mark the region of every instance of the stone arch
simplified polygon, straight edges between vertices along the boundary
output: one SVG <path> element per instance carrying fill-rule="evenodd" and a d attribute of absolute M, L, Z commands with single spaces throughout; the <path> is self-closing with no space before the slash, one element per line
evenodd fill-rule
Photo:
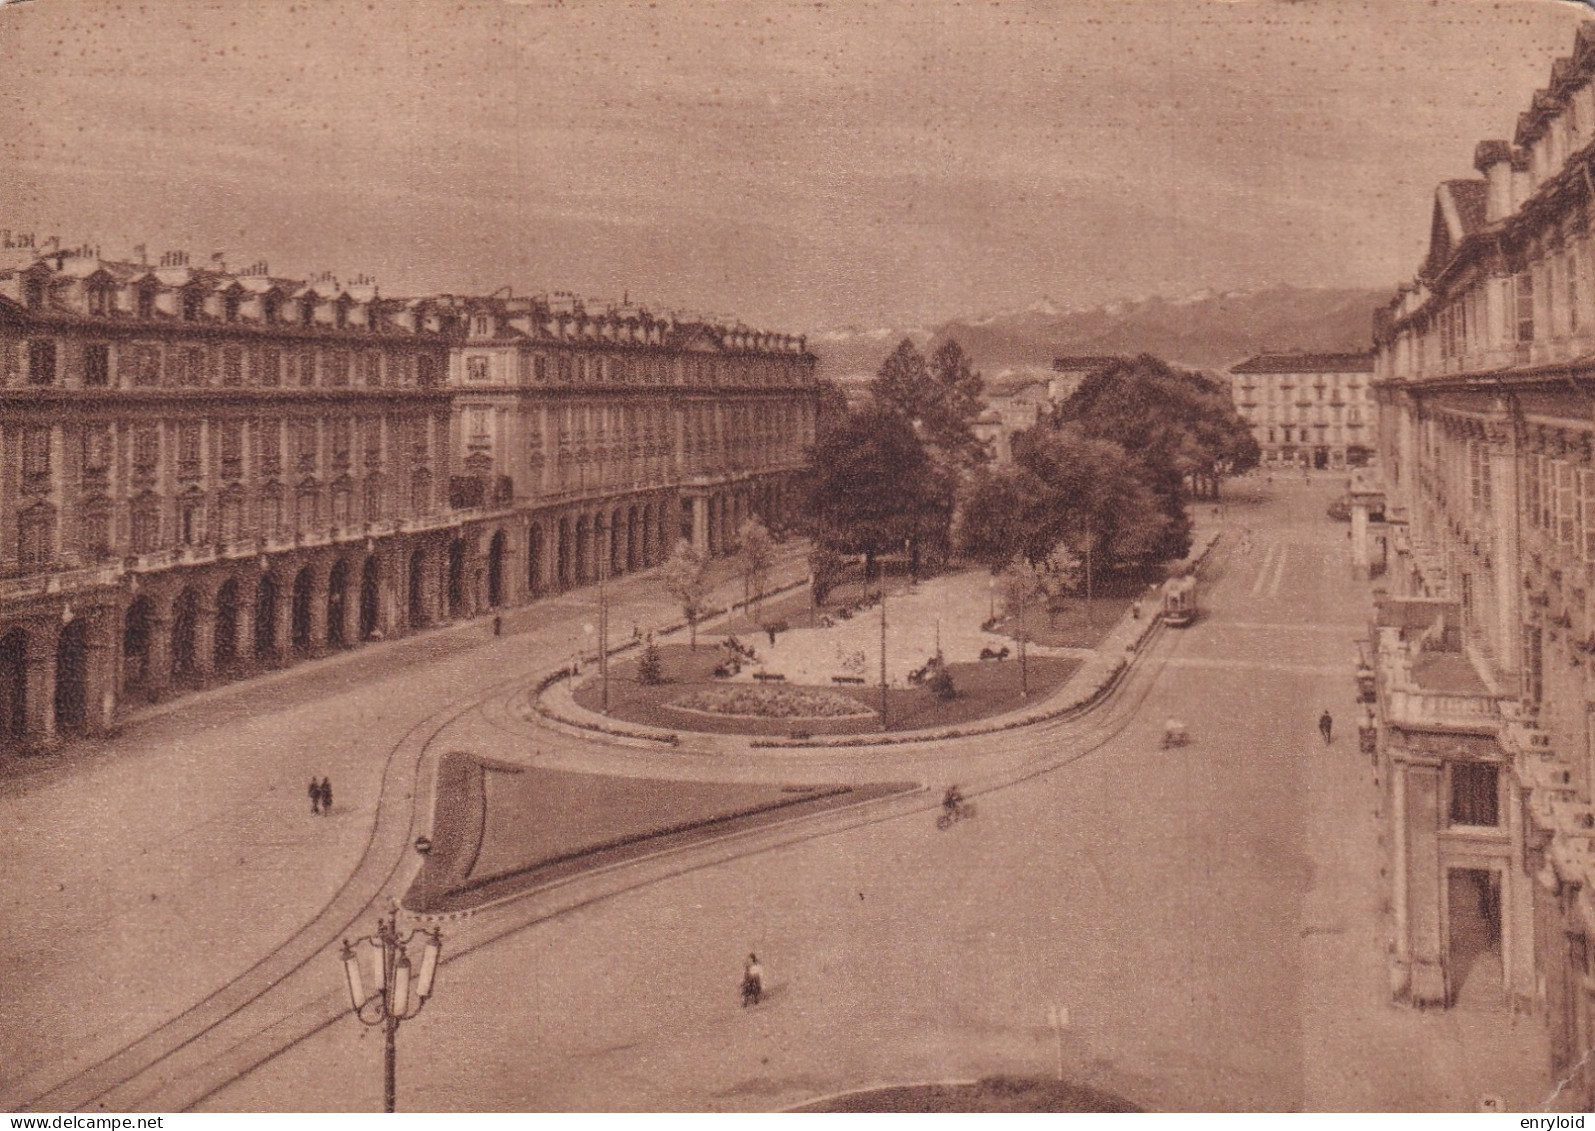
<path fill-rule="evenodd" d="M 216 670 L 224 670 L 236 660 L 238 617 L 241 600 L 239 584 L 235 578 L 229 578 L 217 590 L 215 601 L 215 622 L 213 648 L 213 661 Z"/>
<path fill-rule="evenodd" d="M 614 577 L 624 572 L 624 567 L 622 537 L 624 528 L 621 516 L 621 510 L 617 507 L 609 513 L 604 548 L 607 558 L 608 575 Z"/>
<path fill-rule="evenodd" d="M 309 653 L 313 647 L 312 631 L 313 613 L 312 607 L 314 586 L 314 569 L 307 565 L 299 570 L 293 581 L 291 604 L 291 628 L 290 637 L 292 649 L 301 654 Z"/>
<path fill-rule="evenodd" d="M 412 629 L 427 624 L 427 611 L 425 605 L 425 581 L 426 553 L 424 548 L 418 547 L 410 555 L 408 572 L 407 613 L 408 624 Z"/>
<path fill-rule="evenodd" d="M 349 595 L 349 568 L 347 559 L 340 557 L 334 563 L 328 575 L 326 598 L 326 619 L 325 642 L 330 647 L 341 647 L 351 643 L 346 640 L 345 619 Z"/>
<path fill-rule="evenodd" d="M 546 581 L 543 574 L 544 536 L 541 524 L 534 522 L 529 527 L 527 538 L 527 584 L 528 594 L 535 597 L 541 595 L 545 591 Z"/>
<path fill-rule="evenodd" d="M 450 541 L 448 548 L 447 575 L 447 605 L 449 618 L 455 618 L 464 614 L 466 605 L 465 576 L 465 566 L 466 548 L 464 540 L 460 538 L 455 538 Z"/>
<path fill-rule="evenodd" d="M 149 668 L 152 625 L 154 618 L 153 604 L 149 596 L 138 596 L 128 607 L 124 615 L 123 642 L 123 686 L 141 685 L 147 682 L 151 674 Z"/>
<path fill-rule="evenodd" d="M 575 583 L 579 585 L 586 584 L 590 579 L 589 572 L 591 553 L 588 518 L 584 515 L 577 518 L 574 529 L 575 555 Z"/>
<path fill-rule="evenodd" d="M 0 635 L 0 741 L 20 742 L 26 737 L 27 721 L 27 676 L 28 634 L 19 627 Z"/>
<path fill-rule="evenodd" d="M 171 642 L 171 663 L 170 674 L 173 681 L 194 676 L 198 671 L 200 658 L 197 653 L 199 619 L 201 615 L 201 596 L 191 585 L 180 592 L 172 607 Z"/>
<path fill-rule="evenodd" d="M 495 531 L 490 543 L 487 566 L 487 600 L 490 608 L 498 608 L 504 604 L 504 561 L 506 553 L 506 536 L 504 530 L 500 529 Z"/>
<path fill-rule="evenodd" d="M 257 659 L 264 659 L 274 654 L 276 650 L 277 613 L 279 596 L 277 581 L 271 573 L 264 573 L 256 589 L 254 626 L 253 653 Z"/>
<path fill-rule="evenodd" d="M 570 520 L 566 518 L 560 518 L 558 525 L 557 562 L 556 581 L 558 586 L 562 591 L 572 586 L 572 574 L 573 554 L 572 541 L 573 537 Z"/>
<path fill-rule="evenodd" d="M 628 572 L 632 572 L 638 569 L 642 563 L 640 555 L 639 535 L 639 512 L 637 506 L 633 505 L 628 508 L 626 526 L 625 567 Z"/>
<path fill-rule="evenodd" d="M 72 733 L 84 730 L 88 721 L 88 626 L 83 618 L 77 617 L 64 626 L 58 638 L 55 661 L 54 713 L 57 730 Z"/>
<path fill-rule="evenodd" d="M 367 557 L 363 567 L 360 586 L 358 631 L 361 640 L 371 639 L 378 629 L 380 613 L 380 565 L 378 557 L 374 554 Z"/>

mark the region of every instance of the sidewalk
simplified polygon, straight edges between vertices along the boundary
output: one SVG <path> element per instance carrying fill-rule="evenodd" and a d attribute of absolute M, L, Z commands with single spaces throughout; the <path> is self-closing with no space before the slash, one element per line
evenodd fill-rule
<path fill-rule="evenodd" d="M 596 619 L 597 590 L 590 587 L 503 612 L 505 636 L 495 639 L 487 616 L 304 663 L 283 671 L 186 695 L 129 715 L 114 740 L 70 745 L 57 754 L 25 761 L 0 784 L 0 996 L 0 1108 L 12 1110 L 180 1013 L 259 960 L 330 904 L 369 849 L 386 763 L 421 722 L 506 677 L 552 667 L 590 639 L 583 626 Z M 611 623 L 652 627 L 680 620 L 654 570 L 610 583 Z M 311 816 L 306 786 L 312 775 L 331 778 L 336 804 L 330 817 Z M 733 577 L 718 585 L 713 599 L 727 603 L 742 587 Z M 779 568 L 783 575 L 796 569 L 790 553 Z"/>

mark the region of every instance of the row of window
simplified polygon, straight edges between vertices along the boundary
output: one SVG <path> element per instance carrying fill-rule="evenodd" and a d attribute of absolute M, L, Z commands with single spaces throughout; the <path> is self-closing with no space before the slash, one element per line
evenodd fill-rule
<path fill-rule="evenodd" d="M 1338 426 L 1317 425 L 1311 428 L 1305 426 L 1273 428 L 1267 428 L 1267 444 L 1342 444 L 1348 442 L 1345 429 Z M 1357 436 L 1351 436 L 1350 442 L 1356 442 Z"/>
<path fill-rule="evenodd" d="M 1368 399 L 1366 388 L 1359 377 L 1348 378 L 1343 386 L 1341 375 L 1334 375 L 1329 382 L 1293 382 L 1288 380 L 1276 382 L 1264 381 L 1261 387 L 1263 400 L 1271 402 L 1282 401 L 1293 403 L 1325 403 L 1334 404 Z M 1259 386 L 1243 382 L 1237 387 L 1247 400 Z"/>
<path fill-rule="evenodd" d="M 214 422 L 184 421 L 169 425 L 143 424 L 126 428 L 130 477 L 140 483 L 155 481 L 162 469 L 163 443 L 172 469 L 179 481 L 204 478 L 207 430 L 211 439 L 214 468 L 221 478 L 232 480 L 246 478 L 246 451 L 254 454 L 260 475 L 277 476 L 286 465 L 298 473 L 314 473 L 325 453 L 333 470 L 350 470 L 357 454 L 368 471 L 380 471 L 386 458 L 405 452 L 414 463 L 428 463 L 432 456 L 432 428 L 428 418 L 395 419 L 338 417 L 324 420 L 253 419 Z M 55 439 L 53 426 L 39 425 L 20 429 L 22 487 L 27 494 L 50 490 L 53 483 Z M 80 469 L 85 485 L 105 487 L 109 480 L 113 448 L 112 425 L 85 425 L 80 432 Z"/>
<path fill-rule="evenodd" d="M 387 486 L 378 475 L 358 482 L 340 481 L 327 487 L 309 483 L 290 488 L 272 482 L 250 496 L 236 487 L 211 498 L 196 490 L 168 499 L 149 491 L 129 502 L 125 552 L 140 555 L 175 547 L 237 542 L 247 538 L 314 534 L 322 530 L 390 519 Z M 44 570 L 55 564 L 58 511 L 53 505 L 40 501 L 17 514 L 17 566 L 23 573 Z M 80 557 L 92 563 L 118 555 L 113 529 L 114 506 L 109 498 L 93 495 L 78 507 L 76 548 Z M 427 514 L 434 508 L 433 478 L 427 469 L 417 469 L 409 479 L 408 514 Z"/>
<path fill-rule="evenodd" d="M 718 358 L 689 355 L 611 355 L 584 352 L 517 352 L 517 375 L 520 385 L 622 385 L 763 386 L 800 384 L 804 369 L 799 362 L 787 359 Z M 472 384 L 484 384 L 493 380 L 492 356 L 485 354 L 468 354 L 465 358 L 465 381 Z"/>
<path fill-rule="evenodd" d="M 0 340 L 0 385 L 47 386 L 78 383 L 85 387 L 355 387 L 435 387 L 442 381 L 443 361 L 440 354 L 371 350 L 357 351 L 295 347 L 144 343 L 116 344 L 89 341 L 81 345 L 79 370 L 71 375 L 62 372 L 62 351 L 56 339 Z"/>
<path fill-rule="evenodd" d="M 1300 420 L 1296 419 L 1291 407 L 1287 406 L 1281 409 L 1268 405 L 1265 411 L 1257 415 L 1271 424 L 1283 423 L 1296 425 L 1303 424 L 1326 425 L 1330 423 L 1341 424 L 1343 405 L 1322 406 L 1310 417 L 1304 412 Z M 1344 407 L 1344 420 L 1347 425 L 1359 426 L 1363 423 L 1360 407 L 1353 405 Z M 1250 417 L 1254 410 L 1250 409 L 1242 409 L 1242 417 Z"/>
<path fill-rule="evenodd" d="M 1531 454 L 1524 458 L 1526 516 L 1531 527 L 1540 531 L 1574 557 L 1585 562 L 1595 562 L 1595 470 L 1566 460 Z"/>

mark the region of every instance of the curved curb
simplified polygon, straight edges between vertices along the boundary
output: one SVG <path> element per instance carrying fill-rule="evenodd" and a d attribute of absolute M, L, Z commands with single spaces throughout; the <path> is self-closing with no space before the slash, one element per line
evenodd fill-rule
<path fill-rule="evenodd" d="M 749 750 L 853 749 L 894 746 L 984 736 L 1052 722 L 1067 721 L 1091 709 L 1116 687 L 1155 634 L 1164 627 L 1161 616 L 1152 616 L 1140 622 L 1123 619 L 1103 640 L 1109 647 L 1098 656 L 1107 669 L 1087 694 L 1059 707 L 1037 712 L 1010 712 L 972 726 L 805 739 L 715 734 L 719 738 L 745 738 Z M 540 681 L 530 699 L 532 710 L 547 724 L 557 730 L 639 740 L 691 749 L 691 740 L 674 731 L 637 724 L 622 728 L 579 717 L 584 711 L 571 700 L 578 717 L 560 713 L 544 701 L 545 694 L 557 681 L 572 674 L 564 667 Z M 1183 572 L 1199 573 L 1224 532 L 1215 530 L 1181 565 Z M 1090 660 L 1055 693 L 1060 696 L 1089 669 Z M 1123 633 L 1124 625 L 1137 622 L 1143 627 L 1132 633 Z M 1114 655 L 1112 640 L 1122 636 L 1122 652 Z M 684 622 L 662 631 L 671 633 L 687 626 Z M 785 589 L 802 587 L 803 581 Z"/>

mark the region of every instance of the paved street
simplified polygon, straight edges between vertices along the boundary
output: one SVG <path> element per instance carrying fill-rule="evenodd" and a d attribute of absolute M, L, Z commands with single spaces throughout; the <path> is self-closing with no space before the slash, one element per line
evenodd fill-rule
<path fill-rule="evenodd" d="M 415 667 L 357 682 L 373 653 L 344 658 L 348 689 L 313 694 L 290 674 L 275 694 L 298 703 L 266 713 L 271 687 L 220 697 L 225 713 L 180 710 L 132 730 L 119 749 L 3 797 L 6 860 L 27 849 L 49 866 L 8 887 L 6 958 L 29 965 L 4 991 L 7 1022 L 53 1013 L 60 1026 L 46 1037 L 7 1024 L 32 1089 L 7 1077 L 4 1099 L 33 1095 L 66 1074 L 65 1049 L 104 1055 L 249 964 L 344 893 L 357 860 L 403 861 L 406 834 L 370 817 L 386 757 L 410 757 L 405 733 L 433 717 L 440 744 L 555 765 L 730 780 L 924 779 L 932 792 L 669 860 L 645 862 L 449 924 L 436 997 L 400 1034 L 400 1109 L 774 1109 L 862 1085 L 1055 1071 L 1050 1005 L 1069 1011 L 1060 1049 L 1066 1074 L 1156 1109 L 1473 1109 L 1491 1091 L 1511 1110 L 1533 1108 L 1548 1089 L 1536 1025 L 1490 1006 L 1420 1015 L 1387 1006 L 1373 785 L 1355 741 L 1352 666 L 1370 587 L 1349 580 L 1343 526 L 1322 517 L 1334 483 L 1255 485 L 1270 501 L 1229 507 L 1228 526 L 1254 530 L 1249 554 L 1231 537 L 1213 561 L 1207 616 L 1190 630 L 1164 632 L 1109 704 L 1079 721 L 930 747 L 863 751 L 719 751 L 698 755 L 605 747 L 520 732 L 502 697 L 461 715 L 460 708 L 515 670 L 567 654 L 588 611 L 577 597 L 522 611 L 540 632 L 491 642 L 473 625 L 407 643 Z M 203 1102 L 219 1110 L 375 1109 L 381 1105 L 381 1036 L 336 1013 L 341 987 L 330 934 L 281 975 L 282 994 L 247 1004 L 224 1052 L 241 1070 L 301 1033 L 309 1034 Z M 943 834 L 934 828 L 934 796 L 953 779 L 978 795 L 979 816 Z M 302 781 L 327 764 L 348 810 L 319 825 L 307 812 Z M 740 1010 L 735 985 L 747 951 L 758 951 L 772 987 L 765 1005 Z M 114 1096 L 124 1106 L 193 1102 L 181 1086 L 148 1081 Z M 1158 743 L 1165 717 L 1184 719 L 1195 741 L 1168 753 Z M 326 718 L 359 709 L 369 722 L 328 746 Z M 1326 706 L 1339 723 L 1327 749 L 1314 724 Z M 78 932 L 39 944 L 39 920 Z M 95 809 L 88 800 L 109 788 L 132 800 Z M 378 875 L 364 898 L 392 887 Z"/>

